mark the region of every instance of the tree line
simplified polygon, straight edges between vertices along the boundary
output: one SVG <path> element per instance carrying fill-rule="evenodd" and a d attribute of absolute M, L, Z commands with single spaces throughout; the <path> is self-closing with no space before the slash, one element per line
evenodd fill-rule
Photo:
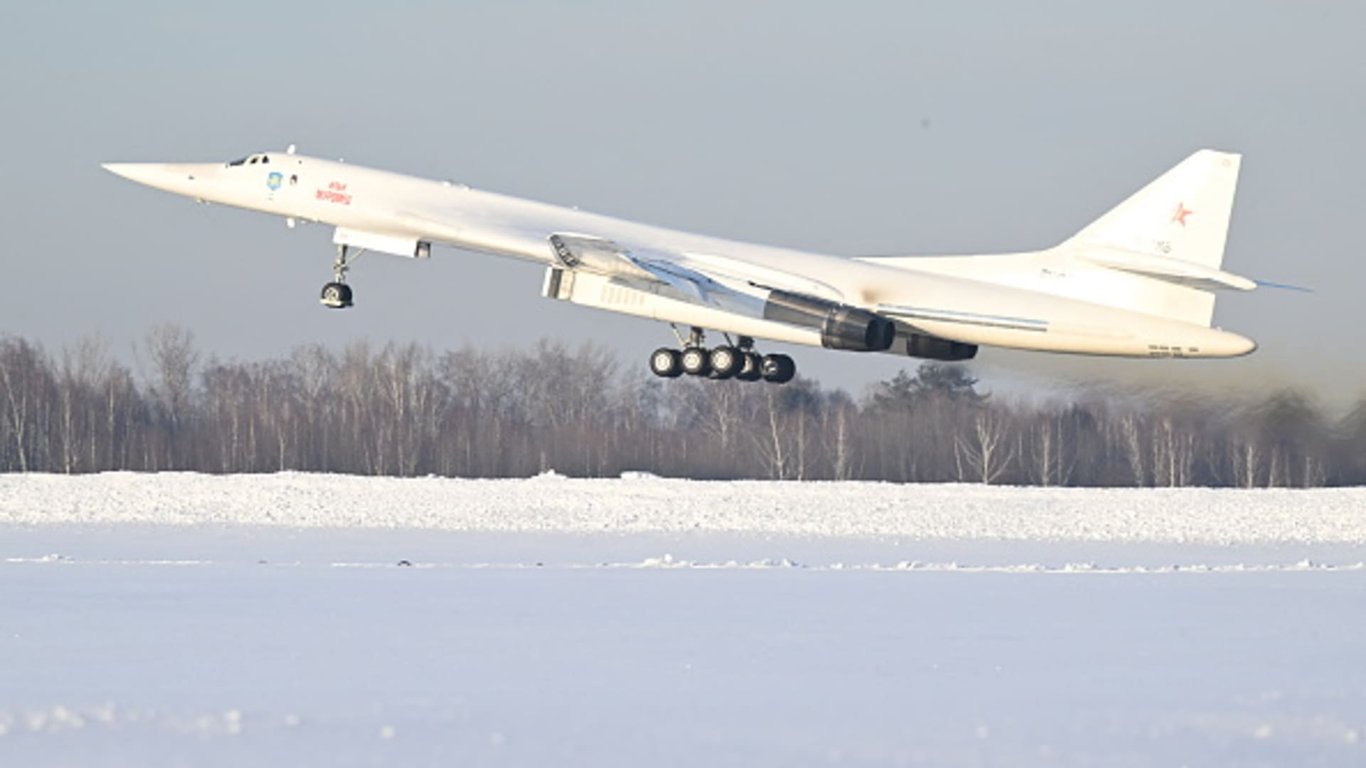
<path fill-rule="evenodd" d="M 278 359 L 244 362 L 205 358 L 185 329 L 162 325 L 136 346 L 136 373 L 98 341 L 82 341 L 53 354 L 22 338 L 0 338 L 0 471 L 78 473 L 118 470 L 229 473 L 290 470 L 400 476 L 516 477 L 552 470 L 571 476 L 614 476 L 629 470 L 707 479 L 750 478 L 984 483 L 1051 486 L 1179 486 L 1304 487 L 1366 484 L 1366 398 L 1341 419 L 1331 418 L 1303 393 L 1288 390 L 1236 402 L 1205 396 L 1180 397 L 1151 392 L 1072 396 L 1044 405 L 985 393 L 965 366 L 928 363 L 875 384 L 859 398 L 803 378 L 783 386 L 725 381 L 655 379 L 636 366 L 621 367 L 611 353 L 590 343 L 574 348 L 546 340 L 527 350 L 463 349 L 439 352 L 415 345 L 354 343 L 337 350 L 307 344 Z"/>

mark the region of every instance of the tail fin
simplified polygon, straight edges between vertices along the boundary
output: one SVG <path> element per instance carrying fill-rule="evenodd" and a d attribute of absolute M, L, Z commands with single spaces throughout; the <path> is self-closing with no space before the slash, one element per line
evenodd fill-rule
<path fill-rule="evenodd" d="M 1240 155 L 1207 149 L 1198 151 L 1092 223 L 1068 241 L 1068 245 L 1119 249 L 1137 256 L 1151 256 L 1188 262 L 1215 269 L 1221 267 L 1240 165 Z"/>
<path fill-rule="evenodd" d="M 1079 232 L 1059 249 L 1110 271 L 1112 278 L 1097 277 L 1089 300 L 1206 326 L 1211 325 L 1217 289 L 1253 290 L 1256 282 L 1221 270 L 1240 164 L 1240 155 L 1205 149 L 1196 152 Z M 1139 276 L 1127 279 L 1114 276 L 1115 272 Z"/>
<path fill-rule="evenodd" d="M 930 258 L 887 257 L 870 259 L 878 263 L 1010 286 L 1204 326 L 1212 325 L 1216 290 L 1255 290 L 1257 282 L 1221 270 L 1240 164 L 1240 155 L 1205 149 L 1196 152 L 1057 247 L 1036 253 Z"/>

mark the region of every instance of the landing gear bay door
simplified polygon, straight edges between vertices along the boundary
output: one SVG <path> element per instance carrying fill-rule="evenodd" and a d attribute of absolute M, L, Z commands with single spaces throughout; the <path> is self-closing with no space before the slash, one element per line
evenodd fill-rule
<path fill-rule="evenodd" d="M 431 246 L 429 242 L 410 236 L 371 232 L 338 226 L 334 231 L 333 240 L 334 244 L 362 251 L 383 253 L 420 259 L 430 258 Z"/>

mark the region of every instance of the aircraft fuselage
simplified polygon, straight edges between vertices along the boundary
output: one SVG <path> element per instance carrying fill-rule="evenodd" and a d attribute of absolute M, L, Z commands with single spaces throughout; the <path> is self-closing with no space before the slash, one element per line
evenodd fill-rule
<path fill-rule="evenodd" d="M 358 242 L 438 244 L 559 266 L 550 236 L 565 233 L 636 245 L 667 254 L 681 254 L 691 266 L 713 264 L 721 280 L 753 286 L 781 285 L 783 289 L 881 313 L 896 320 L 897 341 L 888 351 L 905 354 L 911 338 L 921 335 L 961 343 L 1055 352 L 1142 357 L 1227 357 L 1249 353 L 1256 344 L 1236 334 L 1167 317 L 936 270 L 930 258 L 924 268 L 897 265 L 701 236 L 474 189 L 465 186 L 299 155 L 270 152 L 236 164 L 109 164 L 108 170 L 138 182 L 192 198 L 337 227 L 339 242 L 350 232 Z M 820 333 L 804 328 L 678 299 L 666 290 L 652 291 L 608 273 L 578 275 L 579 303 L 680 324 L 779 341 L 821 346 Z M 1051 258 L 1031 280 L 1068 280 L 1067 270 L 1057 267 L 1060 256 Z"/>

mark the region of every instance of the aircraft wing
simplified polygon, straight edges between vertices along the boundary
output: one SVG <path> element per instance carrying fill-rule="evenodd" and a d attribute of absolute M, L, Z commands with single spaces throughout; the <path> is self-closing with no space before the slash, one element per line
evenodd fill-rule
<path fill-rule="evenodd" d="M 771 290 L 787 291 L 835 303 L 848 303 L 842 292 L 829 284 L 798 273 L 777 269 L 726 255 L 686 249 L 673 249 L 601 236 L 592 232 L 547 231 L 529 220 L 489 220 L 459 223 L 428 212 L 404 211 L 395 216 L 408 230 L 425 233 L 435 241 L 473 250 L 521 256 L 538 245 L 551 250 L 560 265 L 573 270 L 583 266 L 593 271 L 616 276 L 632 275 L 638 280 L 649 280 L 669 286 L 679 297 L 694 303 L 721 308 L 741 297 L 761 297 Z"/>
<path fill-rule="evenodd" d="M 847 303 L 844 293 L 827 283 L 804 275 L 765 266 L 723 255 L 695 252 L 681 252 L 670 256 L 672 260 L 684 267 L 721 280 L 748 285 L 758 290 L 781 290 L 805 295 L 836 303 Z"/>
<path fill-rule="evenodd" d="M 545 296 L 619 312 L 787 342 L 857 350 L 886 350 L 895 342 L 895 323 L 847 300 L 842 291 L 816 277 L 784 269 L 781 251 L 755 260 L 716 252 L 707 238 L 668 240 L 624 232 L 612 239 L 590 231 L 542 229 L 545 220 L 538 217 L 440 217 L 407 215 L 411 228 L 429 233 L 433 240 L 468 249 L 522 256 L 540 250 L 551 258 L 543 290 Z M 679 303 L 692 306 L 691 311 L 677 307 Z"/>
<path fill-rule="evenodd" d="M 642 270 L 655 279 L 694 299 L 699 303 L 715 305 L 724 297 L 738 292 L 734 289 L 725 286 L 707 274 L 694 269 L 669 257 L 670 254 L 623 250 L 620 255 L 626 262 Z"/>
<path fill-rule="evenodd" d="M 691 303 L 724 311 L 750 315 L 761 312 L 768 291 L 766 287 L 701 269 L 684 255 L 653 248 L 629 247 L 608 239 L 575 233 L 553 233 L 546 240 L 559 265 L 568 269 L 583 268 L 630 283 L 655 283 L 667 288 L 673 297 Z"/>

